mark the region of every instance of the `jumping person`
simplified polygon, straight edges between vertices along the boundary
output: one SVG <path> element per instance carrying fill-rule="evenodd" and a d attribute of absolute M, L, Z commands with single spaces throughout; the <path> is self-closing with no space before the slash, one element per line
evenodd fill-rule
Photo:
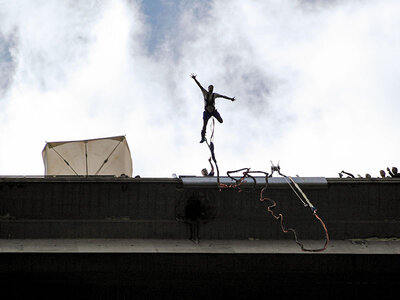
<path fill-rule="evenodd" d="M 193 74 L 190 75 L 194 80 L 201 90 L 203 94 L 205 109 L 203 113 L 203 127 L 201 131 L 201 139 L 200 143 L 202 143 L 206 140 L 205 136 L 206 130 L 206 128 L 208 121 L 211 117 L 215 117 L 220 123 L 223 123 L 223 120 L 218 111 L 216 110 L 215 105 L 215 99 L 218 98 L 224 98 L 233 101 L 235 101 L 235 97 L 230 98 L 226 96 L 215 93 L 213 93 L 213 85 L 209 85 L 208 90 L 208 91 L 202 87 L 200 83 L 199 83 L 196 78 L 197 75 Z"/>

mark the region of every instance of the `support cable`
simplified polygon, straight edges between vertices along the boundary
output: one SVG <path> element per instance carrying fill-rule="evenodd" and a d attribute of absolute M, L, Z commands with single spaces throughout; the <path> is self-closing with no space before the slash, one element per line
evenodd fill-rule
<path fill-rule="evenodd" d="M 86 176 L 88 176 L 88 154 L 87 149 L 88 151 L 87 147 L 88 141 L 85 141 L 85 162 L 86 172 Z"/>

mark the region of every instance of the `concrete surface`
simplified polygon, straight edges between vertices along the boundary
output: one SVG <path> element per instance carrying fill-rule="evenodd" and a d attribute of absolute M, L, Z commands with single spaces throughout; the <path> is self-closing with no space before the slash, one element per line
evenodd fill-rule
<path fill-rule="evenodd" d="M 243 253 L 249 254 L 266 253 L 283 253 L 310 254 L 310 252 L 301 251 L 300 247 L 292 240 L 202 240 L 198 243 L 188 240 L 132 239 L 9 239 L 0 239 L 0 253 L 224 253 L 228 254 Z M 368 239 L 334 240 L 329 243 L 327 249 L 319 254 L 400 254 L 400 239 L 396 238 L 389 239 L 370 238 Z M 324 241 L 307 240 L 303 241 L 305 248 L 315 249 L 320 248 L 324 245 Z"/>

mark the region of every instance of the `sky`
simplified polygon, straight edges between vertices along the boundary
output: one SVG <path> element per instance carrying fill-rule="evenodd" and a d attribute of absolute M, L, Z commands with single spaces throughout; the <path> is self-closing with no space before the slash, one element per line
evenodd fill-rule
<path fill-rule="evenodd" d="M 256 170 L 270 171 L 271 162 L 280 162 L 281 170 L 286 175 L 337 177 L 342 170 L 363 176 L 367 173 L 378 178 L 380 169 L 400 165 L 399 149 L 400 71 L 400 0 L 210 0 L 206 1 L 186 0 L 87 0 L 83 1 L 37 0 L 0 1 L 0 175 L 44 175 L 44 168 L 41 154 L 46 142 L 78 140 L 121 135 L 126 135 L 133 161 L 133 176 L 150 177 L 170 177 L 174 174 L 200 176 L 201 169 L 207 167 L 210 154 L 206 144 L 199 144 L 202 124 L 203 102 L 201 91 L 190 77 L 193 72 L 204 88 L 213 83 L 215 92 L 237 98 L 235 102 L 217 98 L 216 107 L 224 120 L 223 124 L 216 123 L 214 143 L 216 156 L 221 173 L 246 167 Z"/>

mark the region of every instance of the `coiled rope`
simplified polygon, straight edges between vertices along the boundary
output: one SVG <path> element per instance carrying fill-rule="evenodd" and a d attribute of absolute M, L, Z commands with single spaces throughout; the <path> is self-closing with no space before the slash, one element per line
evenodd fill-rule
<path fill-rule="evenodd" d="M 256 189 L 256 178 L 250 174 L 263 174 L 265 177 L 265 186 L 261 189 L 259 198 L 260 202 L 266 203 L 266 200 L 270 202 L 266 209 L 272 216 L 272 217 L 280 222 L 280 226 L 283 233 L 287 233 L 291 232 L 293 234 L 295 241 L 300 247 L 302 251 L 311 252 L 320 252 L 326 250 L 329 243 L 329 234 L 326 226 L 322 219 L 317 215 L 317 210 L 296 182 L 295 182 L 292 177 L 281 174 L 279 164 L 277 167 L 272 164 L 271 171 L 272 169 L 270 176 L 267 172 L 261 171 L 253 171 L 249 168 L 243 168 L 232 171 L 227 171 L 227 176 L 235 182 L 227 185 L 220 182 L 220 177 L 218 165 L 216 158 L 215 159 L 214 145 L 213 141 L 214 137 L 215 122 L 213 118 L 211 125 L 211 132 L 210 142 L 206 141 L 211 153 L 211 156 L 215 164 L 217 172 L 217 183 L 220 191 L 223 189 L 234 189 L 240 192 L 242 191 L 241 186 L 247 177 L 253 181 L 253 189 Z M 295 194 L 305 207 L 310 207 L 313 215 L 320 223 L 325 233 L 325 242 L 323 247 L 315 249 L 306 248 L 303 243 L 299 241 L 296 230 L 293 228 L 286 228 L 284 224 L 284 218 L 282 213 L 275 214 L 274 210 L 277 205 L 275 201 L 270 198 L 263 196 L 268 187 L 268 178 L 272 177 L 273 171 L 277 171 L 285 180 Z M 230 175 L 238 172 L 242 172 L 242 176 L 238 179 Z"/>

